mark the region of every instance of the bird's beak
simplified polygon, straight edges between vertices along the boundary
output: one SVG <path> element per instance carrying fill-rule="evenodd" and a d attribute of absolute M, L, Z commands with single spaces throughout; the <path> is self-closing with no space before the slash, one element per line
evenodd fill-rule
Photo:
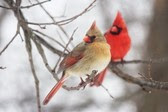
<path fill-rule="evenodd" d="M 118 28 L 115 26 L 114 25 L 111 29 L 111 32 L 118 32 Z"/>
<path fill-rule="evenodd" d="M 85 36 L 83 40 L 85 41 L 83 42 L 90 43 L 91 42 L 90 38 L 87 36 Z"/>

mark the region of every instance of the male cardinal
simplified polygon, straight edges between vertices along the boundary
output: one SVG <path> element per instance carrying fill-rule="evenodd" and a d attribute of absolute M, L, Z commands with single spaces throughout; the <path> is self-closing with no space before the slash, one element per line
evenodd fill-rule
<path fill-rule="evenodd" d="M 108 44 L 109 44 L 111 48 L 110 52 L 111 50 L 111 61 L 115 61 L 119 60 L 123 61 L 124 56 L 125 56 L 130 49 L 131 43 L 130 37 L 128 33 L 127 27 L 125 22 L 121 15 L 122 14 L 118 11 L 117 15 L 112 26 L 110 28 L 104 35 L 106 39 Z M 105 76 L 106 70 L 107 68 L 99 74 L 95 79 L 95 80 L 92 85 L 99 86 L 101 85 L 103 80 Z"/>
<path fill-rule="evenodd" d="M 54 95 L 60 88 L 66 80 L 69 77 L 73 75 L 79 76 L 86 75 L 90 75 L 94 69 L 95 70 L 99 73 L 105 69 L 109 63 L 111 59 L 110 47 L 107 43 L 105 38 L 98 28 L 97 27 L 95 22 L 93 22 L 92 26 L 91 26 L 86 35 L 83 42 L 79 44 L 64 58 L 60 64 L 60 66 L 58 72 L 64 71 L 63 72 L 61 79 L 58 82 L 52 89 L 49 93 L 45 98 L 43 102 L 44 105 L 46 105 Z"/>

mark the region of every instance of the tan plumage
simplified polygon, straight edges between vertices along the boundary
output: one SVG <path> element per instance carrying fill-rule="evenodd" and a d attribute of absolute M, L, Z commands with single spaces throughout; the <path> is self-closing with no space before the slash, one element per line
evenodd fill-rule
<path fill-rule="evenodd" d="M 59 72 L 63 71 L 63 74 L 61 79 L 60 80 L 53 88 L 44 100 L 43 103 L 43 104 L 47 104 L 53 96 L 59 89 L 63 84 L 68 77 L 74 75 L 76 76 L 89 75 L 91 74 L 93 70 L 95 70 L 99 73 L 105 69 L 110 61 L 111 60 L 110 47 L 106 42 L 106 41 L 103 35 L 97 27 L 95 21 L 87 33 L 85 39 L 84 37 L 84 42 L 81 43 L 76 46 L 72 51 L 72 52 L 67 55 L 62 61 L 60 65 Z"/>

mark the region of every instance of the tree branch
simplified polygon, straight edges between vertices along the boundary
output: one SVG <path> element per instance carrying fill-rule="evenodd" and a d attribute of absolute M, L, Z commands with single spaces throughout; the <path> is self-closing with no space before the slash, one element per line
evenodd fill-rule
<path fill-rule="evenodd" d="M 23 30 L 25 38 L 25 43 L 27 51 L 29 58 L 29 60 L 33 76 L 35 81 L 36 95 L 37 102 L 38 112 L 41 112 L 40 97 L 39 85 L 39 81 L 35 72 L 35 70 L 32 57 L 31 44 L 30 39 L 33 35 L 32 31 L 31 30 L 28 26 L 25 21 L 25 19 L 20 9 L 19 8 L 20 3 L 21 5 L 21 0 L 17 0 L 16 3 L 16 5 L 13 1 L 9 0 L 4 1 L 7 3 L 14 13 L 14 14 L 18 20 L 19 26 L 21 26 Z"/>
<path fill-rule="evenodd" d="M 39 81 L 35 71 L 34 62 L 33 64 L 32 50 L 30 40 L 31 39 L 27 37 L 28 35 L 31 36 L 29 34 L 25 34 L 25 39 L 26 41 L 25 42 L 28 54 L 29 58 L 29 62 L 30 62 L 31 69 L 35 83 L 36 92 L 36 96 L 37 102 L 38 112 L 41 112 L 40 95 L 39 85 Z"/>
<path fill-rule="evenodd" d="M 39 6 L 38 5 L 46 3 L 52 1 L 50 0 L 47 0 L 33 4 L 25 6 L 21 6 L 20 8 L 22 9 L 31 8 L 35 6 Z"/>
<path fill-rule="evenodd" d="M 94 7 L 94 3 L 98 0 L 94 0 L 93 2 L 88 5 L 90 6 L 88 6 L 80 13 L 74 16 L 67 19 L 61 20 L 61 21 L 46 23 L 41 23 L 29 22 L 26 23 L 33 25 L 39 25 L 37 26 L 42 25 L 59 25 L 57 24 L 61 25 L 65 25 L 72 22 L 76 19 L 84 14 L 89 11 Z"/>
<path fill-rule="evenodd" d="M 42 35 L 46 37 L 59 45 L 63 48 L 65 48 L 65 46 L 55 39 L 46 34 L 43 33 L 37 30 L 32 29 L 33 31 Z M 67 48 L 66 50 L 68 52 L 69 52 Z"/>
<path fill-rule="evenodd" d="M 6 45 L 0 52 L 0 55 L 2 55 L 2 54 L 9 46 L 17 36 L 18 35 L 20 31 L 19 32 L 20 28 L 19 30 L 20 27 L 18 23 L 17 25 L 17 29 L 15 34 L 12 38 Z"/>
<path fill-rule="evenodd" d="M 73 39 L 74 33 L 76 32 L 77 28 L 73 31 L 73 32 L 70 38 L 69 39 L 69 40 L 65 47 L 63 52 L 59 58 L 53 70 L 55 73 L 55 70 L 57 67 L 61 59 L 61 56 L 62 58 L 65 52 L 68 47 L 68 46 L 71 42 Z"/>
<path fill-rule="evenodd" d="M 10 10 L 8 9 L 12 9 L 11 8 L 0 5 L 0 8 L 6 9 Z"/>
<path fill-rule="evenodd" d="M 136 78 L 126 73 L 125 73 L 116 66 L 113 66 L 111 65 L 109 66 L 113 73 L 114 73 L 121 78 L 131 83 L 137 84 L 138 85 L 143 88 L 152 89 L 150 90 L 154 89 L 161 90 L 166 90 L 167 92 L 168 88 L 168 82 L 162 82 L 156 81 L 149 79 L 144 78 L 146 79 L 143 78 Z"/>
<path fill-rule="evenodd" d="M 161 59 L 156 59 L 142 60 L 128 60 L 120 61 L 112 62 L 111 64 L 117 65 L 120 64 L 155 64 L 164 63 L 168 63 L 168 58 L 159 58 Z"/>

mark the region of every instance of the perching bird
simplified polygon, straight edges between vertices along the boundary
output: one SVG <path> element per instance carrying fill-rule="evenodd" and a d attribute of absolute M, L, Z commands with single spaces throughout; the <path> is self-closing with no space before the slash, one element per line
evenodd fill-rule
<path fill-rule="evenodd" d="M 69 77 L 74 75 L 77 76 L 90 75 L 94 69 L 95 70 L 99 73 L 105 69 L 108 65 L 111 59 L 110 46 L 106 43 L 106 39 L 97 27 L 96 24 L 96 22 L 93 22 L 92 26 L 91 26 L 86 35 L 83 42 L 79 44 L 64 58 L 60 64 L 58 72 L 64 71 L 63 72 L 61 79 L 58 82 L 52 89 L 49 93 L 45 98 L 43 102 L 44 105 L 46 105 L 54 95 L 60 88 L 68 78 Z"/>
<path fill-rule="evenodd" d="M 131 44 L 131 40 L 129 35 L 127 27 L 125 22 L 121 15 L 122 14 L 118 11 L 117 15 L 112 26 L 110 28 L 104 35 L 106 39 L 108 44 L 109 44 L 111 48 L 110 52 L 111 50 L 111 60 L 114 61 L 120 60 L 123 61 L 123 59 L 130 49 Z M 102 83 L 106 73 L 106 69 L 98 75 L 96 76 L 95 80 L 92 85 L 100 86 Z"/>

